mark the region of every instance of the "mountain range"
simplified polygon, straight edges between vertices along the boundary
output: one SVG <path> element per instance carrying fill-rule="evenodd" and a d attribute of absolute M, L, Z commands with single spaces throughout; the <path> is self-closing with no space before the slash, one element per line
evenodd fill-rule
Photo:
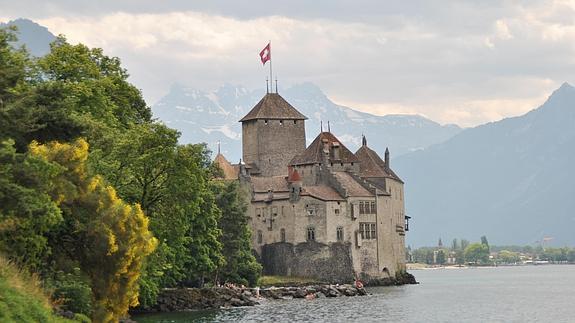
<path fill-rule="evenodd" d="M 306 122 L 306 135 L 309 144 L 319 133 L 323 123 L 323 130 L 329 129 L 349 148 L 354 151 L 360 147 L 362 133 L 367 137 L 372 148 L 381 153 L 388 147 L 395 157 L 442 142 L 460 132 L 461 128 L 455 125 L 442 125 L 418 115 L 394 115 L 378 116 L 362 112 L 334 103 L 313 83 L 302 83 L 283 89 L 278 92 L 291 104 L 308 118 Z M 211 92 L 204 92 L 179 85 L 172 86 L 168 94 L 162 98 L 152 107 L 155 117 L 182 133 L 181 142 L 206 142 L 212 149 L 216 149 L 216 143 L 221 142 L 222 153 L 235 163 L 241 156 L 241 125 L 238 121 L 250 111 L 265 93 L 265 89 L 249 90 L 243 87 L 227 84 Z"/>
<path fill-rule="evenodd" d="M 528 245 L 540 243 L 545 238 L 552 238 L 551 243 L 559 246 L 575 244 L 575 88 L 565 83 L 551 95 L 542 106 L 522 116 L 505 119 L 465 130 L 445 142 L 398 158 L 394 161 L 393 166 L 406 182 L 406 208 L 412 220 L 409 242 L 415 245 L 433 245 L 440 237 L 444 241 L 454 238 L 463 238 L 476 241 L 484 234 L 497 245 L 508 244 Z"/>

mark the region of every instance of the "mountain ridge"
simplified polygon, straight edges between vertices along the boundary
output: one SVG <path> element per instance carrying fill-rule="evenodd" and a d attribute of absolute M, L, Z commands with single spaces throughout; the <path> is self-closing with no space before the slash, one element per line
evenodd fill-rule
<path fill-rule="evenodd" d="M 410 236 L 410 242 L 419 245 L 432 245 L 440 236 L 445 240 L 449 238 L 477 239 L 482 235 L 486 235 L 496 244 L 531 244 L 545 237 L 554 237 L 557 244 L 575 245 L 575 238 L 564 229 L 575 226 L 575 218 L 572 214 L 575 204 L 569 196 L 575 193 L 570 183 L 575 180 L 571 165 L 575 160 L 575 108 L 575 88 L 565 82 L 560 88 L 554 91 L 543 105 L 521 116 L 513 117 L 467 129 L 444 142 L 420 151 L 400 156 L 395 164 L 406 183 L 406 207 L 412 218 L 414 231 Z M 417 231 L 418 223 L 426 231 Z"/>
<path fill-rule="evenodd" d="M 440 142 L 461 131 L 457 125 L 443 125 L 419 115 L 394 115 L 378 116 L 333 103 L 315 84 L 307 82 L 279 89 L 279 94 L 308 118 L 306 122 L 306 131 L 308 144 L 320 131 L 320 122 L 326 130 L 329 124 L 332 131 L 352 150 L 359 148 L 362 134 L 373 140 L 376 150 L 382 152 L 389 146 L 395 156 Z M 155 117 L 182 131 L 182 142 L 207 142 L 213 150 L 217 141 L 222 141 L 223 152 L 232 160 L 239 160 L 241 153 L 241 126 L 238 121 L 249 112 L 265 93 L 263 89 L 249 90 L 242 86 L 236 86 L 226 83 L 215 90 L 206 92 L 176 84 L 171 87 L 169 93 L 152 106 Z"/>

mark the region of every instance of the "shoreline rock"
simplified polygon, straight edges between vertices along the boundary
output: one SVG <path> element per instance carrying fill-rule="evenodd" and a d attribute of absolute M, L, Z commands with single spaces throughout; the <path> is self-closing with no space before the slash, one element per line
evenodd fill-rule
<path fill-rule="evenodd" d="M 311 284 L 295 286 L 275 286 L 260 288 L 223 287 L 203 288 L 169 288 L 161 291 L 156 304 L 148 308 L 134 308 L 131 313 L 168 312 L 189 311 L 259 305 L 261 301 L 288 299 L 311 299 L 327 297 L 351 297 L 369 295 L 364 287 L 358 288 L 351 284 Z M 418 284 L 413 275 L 405 272 L 398 274 L 395 278 L 372 279 L 365 282 L 365 286 L 395 286 L 407 284 Z"/>
<path fill-rule="evenodd" d="M 357 288 L 349 284 L 341 285 L 314 285 L 295 287 L 276 287 L 260 288 L 259 293 L 260 297 L 255 296 L 258 294 L 257 288 L 228 288 L 224 287 L 204 288 L 180 288 L 164 289 L 160 294 L 155 305 L 149 308 L 137 308 L 131 311 L 135 313 L 158 312 L 174 312 L 213 309 L 259 305 L 261 301 L 269 300 L 290 299 L 300 299 L 305 298 L 309 299 L 325 297 L 363 296 L 368 294 L 365 288 Z"/>

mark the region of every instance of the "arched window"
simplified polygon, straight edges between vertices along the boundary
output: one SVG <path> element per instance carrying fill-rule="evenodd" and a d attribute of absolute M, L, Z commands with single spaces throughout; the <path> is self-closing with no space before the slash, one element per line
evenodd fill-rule
<path fill-rule="evenodd" d="M 337 227 L 336 231 L 337 241 L 342 241 L 344 240 L 344 236 L 343 227 L 339 226 L 341 227 Z"/>
<path fill-rule="evenodd" d="M 285 230 L 283 227 L 280 231 L 280 238 L 281 242 L 286 242 L 286 237 Z"/>
<path fill-rule="evenodd" d="M 307 230 L 307 241 L 315 241 L 315 228 L 313 227 L 308 227 Z"/>

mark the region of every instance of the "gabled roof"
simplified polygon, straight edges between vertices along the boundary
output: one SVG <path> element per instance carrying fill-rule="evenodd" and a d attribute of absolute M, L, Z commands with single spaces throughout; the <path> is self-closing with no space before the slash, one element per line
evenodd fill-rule
<path fill-rule="evenodd" d="M 369 178 L 391 178 L 403 183 L 403 182 L 390 168 L 386 167 L 385 162 L 380 158 L 376 152 L 370 149 L 364 140 L 364 143 L 358 150 L 355 154 L 360 161 L 360 169 L 359 173 L 360 177 Z"/>
<path fill-rule="evenodd" d="M 259 119 L 279 119 L 302 120 L 308 119 L 307 118 L 286 101 L 283 97 L 276 93 L 267 93 L 254 107 L 249 113 L 240 120 L 240 122 Z"/>
<path fill-rule="evenodd" d="M 347 163 L 356 162 L 360 160 L 330 132 L 321 132 L 304 152 L 296 156 L 290 161 L 289 165 L 303 165 L 319 163 L 323 162 L 324 148 L 324 144 L 327 143 L 329 155 L 329 162 Z M 335 145 L 339 145 L 340 149 L 339 155 L 339 159 L 335 159 L 332 147 Z"/>
<path fill-rule="evenodd" d="M 239 169 L 237 165 L 233 165 L 220 153 L 218 153 L 215 158 L 214 161 L 222 170 L 224 175 L 224 179 L 228 180 L 237 179 L 238 179 Z"/>

